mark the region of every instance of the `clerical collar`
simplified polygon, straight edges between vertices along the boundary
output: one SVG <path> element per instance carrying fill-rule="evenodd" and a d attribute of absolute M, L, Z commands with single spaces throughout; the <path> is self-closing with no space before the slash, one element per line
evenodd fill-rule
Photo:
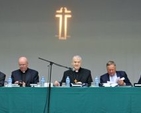
<path fill-rule="evenodd" d="M 79 70 L 75 70 L 73 67 L 73 71 L 77 73 L 78 72 L 79 72 L 81 68 L 80 66 Z"/>
<path fill-rule="evenodd" d="M 20 70 L 20 72 L 24 74 L 25 73 L 28 71 L 28 67 L 27 70 L 23 71 Z"/>

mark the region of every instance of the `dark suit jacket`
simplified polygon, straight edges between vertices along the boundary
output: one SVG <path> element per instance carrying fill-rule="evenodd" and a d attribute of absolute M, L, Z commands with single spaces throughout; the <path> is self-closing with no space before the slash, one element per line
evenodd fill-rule
<path fill-rule="evenodd" d="M 138 84 L 141 84 L 141 75 L 138 81 Z"/>
<path fill-rule="evenodd" d="M 4 86 L 5 79 L 6 75 L 4 73 L 0 72 L 0 87 L 3 86 Z"/>
<path fill-rule="evenodd" d="M 65 71 L 63 77 L 61 81 L 61 83 L 66 82 L 66 77 L 69 76 L 71 84 L 72 82 L 73 84 L 75 79 L 80 82 L 85 83 L 87 83 L 89 87 L 91 84 L 92 80 L 91 71 L 87 69 L 81 68 L 80 68 L 78 72 L 72 71 L 74 70 L 69 70 Z"/>
<path fill-rule="evenodd" d="M 26 83 L 26 86 L 30 86 L 30 84 L 37 84 L 39 81 L 39 76 L 37 71 L 32 69 L 30 69 L 28 68 L 24 74 L 20 69 L 13 71 L 11 76 L 12 80 L 12 83 L 15 83 L 15 81 L 21 81 Z"/>
<path fill-rule="evenodd" d="M 124 83 L 125 81 L 126 85 L 132 85 L 130 81 L 127 76 L 126 72 L 124 71 L 116 71 L 117 77 L 121 77 L 120 78 L 124 77 L 125 78 Z M 107 81 L 110 81 L 109 76 L 109 74 L 107 73 L 105 74 L 100 76 L 100 83 L 107 83 Z"/>

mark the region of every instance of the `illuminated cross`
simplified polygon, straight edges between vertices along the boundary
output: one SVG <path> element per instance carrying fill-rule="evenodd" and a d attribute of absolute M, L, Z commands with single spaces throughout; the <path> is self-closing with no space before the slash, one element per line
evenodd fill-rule
<path fill-rule="evenodd" d="M 58 14 L 54 15 L 59 18 L 59 36 L 58 34 L 59 38 L 59 39 L 66 40 L 68 36 L 67 33 L 68 26 L 67 28 L 68 21 L 69 20 L 67 19 L 72 17 L 71 12 L 69 9 L 68 11 L 66 7 L 61 7 L 59 11 L 58 9 L 56 12 Z"/>

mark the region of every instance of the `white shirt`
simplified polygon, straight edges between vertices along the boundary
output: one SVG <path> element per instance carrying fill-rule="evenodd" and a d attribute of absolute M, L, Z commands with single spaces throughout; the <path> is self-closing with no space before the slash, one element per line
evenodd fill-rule
<path fill-rule="evenodd" d="M 118 75 L 116 73 L 112 76 L 110 76 L 110 82 L 113 83 L 117 83 L 117 80 L 120 78 L 116 76 Z"/>

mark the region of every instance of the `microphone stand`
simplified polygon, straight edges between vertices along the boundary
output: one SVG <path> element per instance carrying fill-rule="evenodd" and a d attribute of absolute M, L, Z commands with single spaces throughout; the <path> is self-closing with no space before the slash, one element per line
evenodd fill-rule
<path fill-rule="evenodd" d="M 52 70 L 52 66 L 53 64 L 57 66 L 69 69 L 73 69 L 72 68 L 58 64 L 54 62 L 48 60 L 38 57 L 39 59 L 44 61 L 49 62 L 49 81 L 48 94 L 47 101 L 48 99 L 47 108 L 47 113 L 50 113 L 50 101 L 51 87 L 51 80 Z"/>

